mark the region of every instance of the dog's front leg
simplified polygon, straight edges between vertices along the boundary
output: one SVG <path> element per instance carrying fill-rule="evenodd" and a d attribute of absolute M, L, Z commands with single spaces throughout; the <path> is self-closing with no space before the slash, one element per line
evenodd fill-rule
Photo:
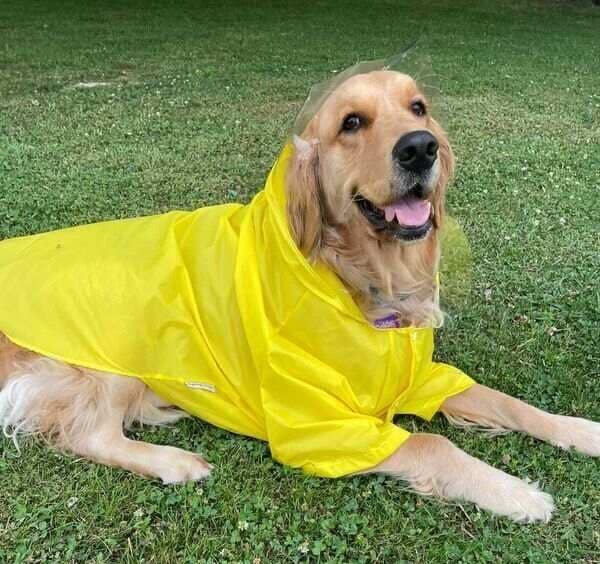
<path fill-rule="evenodd" d="M 443 498 L 469 501 L 496 514 L 506 516 L 519 522 L 549 521 L 554 507 L 551 496 L 539 490 L 535 484 L 531 484 L 505 473 L 469 455 L 442 436 L 430 434 L 415 434 L 410 436 L 394 454 L 371 471 L 391 475 L 405 480 L 419 493 L 436 495 Z"/>
<path fill-rule="evenodd" d="M 445 400 L 442 410 L 451 421 L 460 424 L 475 424 L 482 427 L 520 431 L 565 449 L 572 448 L 590 456 L 600 456 L 600 423 L 580 418 L 550 414 L 505 394 L 481 385 L 475 385 L 464 392 Z"/>

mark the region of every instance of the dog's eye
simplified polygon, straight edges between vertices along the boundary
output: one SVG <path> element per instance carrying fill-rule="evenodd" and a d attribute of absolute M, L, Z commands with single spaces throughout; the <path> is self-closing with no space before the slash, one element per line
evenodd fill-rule
<path fill-rule="evenodd" d="M 426 109 L 425 104 L 421 101 L 416 101 L 411 104 L 411 110 L 413 114 L 419 117 L 425 116 L 427 112 Z"/>
<path fill-rule="evenodd" d="M 341 129 L 344 132 L 354 132 L 361 128 L 364 124 L 363 118 L 357 114 L 350 114 L 344 118 Z"/>

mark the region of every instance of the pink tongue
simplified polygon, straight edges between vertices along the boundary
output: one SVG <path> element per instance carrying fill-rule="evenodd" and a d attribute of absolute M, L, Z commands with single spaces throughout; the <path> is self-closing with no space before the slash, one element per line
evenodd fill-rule
<path fill-rule="evenodd" d="M 422 225 L 429 219 L 431 210 L 431 205 L 429 201 L 417 199 L 409 196 L 398 203 L 384 208 L 386 222 L 392 222 L 395 216 L 400 225 L 409 226 L 413 227 Z"/>

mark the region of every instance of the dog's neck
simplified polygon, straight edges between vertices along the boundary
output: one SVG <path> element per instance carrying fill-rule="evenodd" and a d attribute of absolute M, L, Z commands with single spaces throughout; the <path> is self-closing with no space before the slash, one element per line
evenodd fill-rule
<path fill-rule="evenodd" d="M 439 246 L 436 229 L 425 240 L 409 244 L 404 244 L 396 240 L 383 241 L 371 232 L 365 233 L 365 228 L 357 229 L 351 224 L 325 230 L 315 258 L 322 261 L 334 270 L 349 290 L 367 318 L 376 325 L 379 320 L 388 319 L 391 314 L 396 316 L 398 326 L 440 326 L 443 319 L 438 303 L 436 278 L 439 256 Z"/>

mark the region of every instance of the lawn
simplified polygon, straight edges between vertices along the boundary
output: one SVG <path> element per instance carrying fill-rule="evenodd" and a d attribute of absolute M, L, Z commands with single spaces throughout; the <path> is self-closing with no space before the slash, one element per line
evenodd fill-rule
<path fill-rule="evenodd" d="M 5 0 L 0 11 L 0 238 L 110 218 L 127 217 L 226 201 L 247 201 L 260 186 L 310 86 L 358 60 L 388 56 L 420 34 L 442 91 L 439 102 L 458 160 L 457 176 L 449 196 L 450 207 L 465 229 L 473 252 L 472 291 L 461 306 L 453 308 L 438 341 L 438 357 L 461 367 L 477 379 L 548 410 L 600 420 L 599 332 L 600 104 L 600 9 L 585 1 L 410 1 L 212 2 Z M 600 562 L 600 462 L 514 434 L 493 439 L 453 429 L 438 417 L 431 425 L 407 418 L 406 427 L 443 433 L 467 451 L 516 476 L 536 480 L 556 498 L 557 510 L 551 524 L 522 526 L 463 505 L 416 497 L 391 479 L 367 477 L 327 481 L 273 463 L 266 445 L 188 419 L 172 428 L 135 430 L 134 437 L 202 452 L 217 468 L 204 485 L 168 486 L 55 453 L 32 441 L 24 441 L 20 456 L 9 440 L 0 440 L 0 562 L 419 562 Z"/>

